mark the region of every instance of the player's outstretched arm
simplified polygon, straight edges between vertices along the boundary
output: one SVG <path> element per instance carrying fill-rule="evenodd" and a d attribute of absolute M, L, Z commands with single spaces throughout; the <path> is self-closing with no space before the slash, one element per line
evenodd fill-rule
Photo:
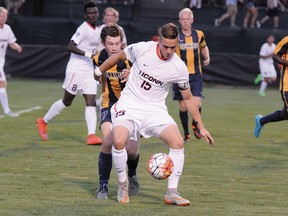
<path fill-rule="evenodd" d="M 213 138 L 209 132 L 209 131 L 206 130 L 202 121 L 202 119 L 196 102 L 190 90 L 190 88 L 189 88 L 185 90 L 181 90 L 181 93 L 184 101 L 187 107 L 188 111 L 192 117 L 195 122 L 197 122 L 197 127 L 200 131 L 201 134 L 204 138 L 209 144 L 214 145 L 215 143 Z"/>

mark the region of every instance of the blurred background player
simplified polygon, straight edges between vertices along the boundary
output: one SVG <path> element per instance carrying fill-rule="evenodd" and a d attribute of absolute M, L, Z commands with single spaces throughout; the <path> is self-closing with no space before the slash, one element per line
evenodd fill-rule
<path fill-rule="evenodd" d="M 272 58 L 276 44 L 274 43 L 275 39 L 273 35 L 269 35 L 266 41 L 261 47 L 259 55 L 259 67 L 261 74 L 261 76 L 258 75 L 255 81 L 256 85 L 259 79 L 259 77 L 262 81 L 259 90 L 259 95 L 262 96 L 266 96 L 265 91 L 268 85 L 269 84 L 276 81 L 277 77 L 277 73 L 275 68 L 274 63 Z"/>
<path fill-rule="evenodd" d="M 112 151 L 111 113 L 110 109 L 118 100 L 125 85 L 122 81 L 122 70 L 129 69 L 130 67 L 128 60 L 124 61 L 121 61 L 105 72 L 101 78 L 102 90 L 102 98 L 101 121 L 102 143 L 101 150 L 99 154 L 98 164 L 99 176 L 99 181 L 100 185 L 97 192 L 97 199 L 108 199 L 108 184 L 112 167 L 112 156 L 111 149 Z M 121 29 L 115 24 L 108 24 L 101 30 L 101 39 L 105 48 L 93 58 L 94 63 L 99 67 L 108 57 L 112 56 L 121 51 L 123 37 Z M 128 171 L 129 189 L 128 187 L 129 196 L 134 196 L 138 194 L 139 190 L 139 185 L 136 173 L 136 169 L 138 164 L 139 158 L 138 148 L 139 144 L 139 139 L 136 141 L 132 140 L 128 141 L 126 148 L 128 155 L 127 166 L 128 164 Z"/>
<path fill-rule="evenodd" d="M 196 101 L 200 114 L 202 107 L 202 96 L 203 83 L 201 61 L 201 53 L 204 58 L 203 65 L 209 65 L 210 61 L 210 57 L 209 50 L 207 46 L 203 32 L 199 30 L 192 29 L 192 25 L 194 21 L 192 9 L 188 8 L 183 8 L 179 13 L 179 21 L 181 28 L 179 34 L 180 41 L 177 47 L 176 52 L 188 67 L 190 88 L 193 95 Z M 181 122 L 184 132 L 184 141 L 190 141 L 190 136 L 188 124 L 188 116 L 187 107 L 184 101 L 177 85 L 175 83 L 173 86 L 173 100 L 179 100 L 179 114 Z M 193 120 L 192 123 L 192 127 L 194 134 L 197 139 L 201 139 L 201 135 L 197 126 L 197 122 Z"/>
<path fill-rule="evenodd" d="M 86 143 L 90 145 L 101 144 L 102 140 L 95 135 L 97 123 L 96 106 L 96 102 L 95 102 L 97 91 L 97 84 L 93 77 L 93 72 L 94 68 L 92 59 L 98 49 L 100 43 L 100 32 L 96 27 L 96 23 L 99 16 L 95 2 L 87 2 L 84 6 L 85 18 L 86 20 L 79 26 L 68 45 L 67 49 L 71 53 L 69 61 L 66 68 L 66 73 L 63 88 L 65 88 L 64 97 L 53 104 L 43 118 L 37 119 L 36 124 L 38 127 L 38 131 L 43 140 L 48 140 L 48 135 L 46 129 L 48 122 L 61 112 L 62 110 L 71 105 L 73 100 L 79 91 L 82 93 L 84 97 L 86 105 L 85 112 L 85 118 L 88 131 L 88 137 Z"/>
<path fill-rule="evenodd" d="M 7 92 L 7 82 L 4 70 L 5 60 L 6 53 L 8 45 L 12 49 L 20 53 L 22 52 L 22 47 L 16 42 L 16 38 L 10 26 L 6 23 L 8 16 L 8 11 L 4 7 L 0 7 L 0 101 L 4 111 L 5 115 L 12 117 L 17 117 L 20 115 L 17 113 L 12 112 L 9 106 Z"/>
<path fill-rule="evenodd" d="M 277 122 L 285 120 L 288 120 L 288 79 L 287 75 L 288 71 L 288 36 L 286 36 L 277 44 L 272 58 L 277 63 L 283 65 L 281 69 L 280 78 L 280 82 L 279 87 L 282 99 L 284 105 L 282 110 L 278 110 L 268 115 L 264 116 L 263 116 L 259 114 L 255 116 L 255 120 L 254 135 L 257 139 L 260 135 L 260 133 L 265 124 L 273 122 Z"/>

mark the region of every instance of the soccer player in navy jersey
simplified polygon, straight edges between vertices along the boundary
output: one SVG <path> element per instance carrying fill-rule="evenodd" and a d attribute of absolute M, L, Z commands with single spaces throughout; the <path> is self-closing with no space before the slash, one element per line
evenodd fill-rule
<path fill-rule="evenodd" d="M 272 58 L 277 63 L 283 65 L 281 69 L 280 76 L 280 83 L 279 87 L 282 100 L 284 105 L 282 110 L 278 110 L 268 115 L 264 116 L 260 115 L 261 114 L 256 115 L 255 120 L 254 136 L 257 138 L 260 136 L 260 133 L 264 125 L 271 122 L 277 122 L 285 120 L 288 120 L 288 79 L 287 75 L 288 71 L 288 36 L 286 36 L 277 44 Z"/>
<path fill-rule="evenodd" d="M 99 154 L 98 164 L 99 178 L 99 183 L 100 185 L 97 192 L 97 199 L 108 199 L 108 184 L 112 167 L 112 137 L 111 126 L 112 122 L 111 117 L 111 108 L 118 100 L 125 85 L 123 78 L 123 71 L 124 71 L 130 68 L 130 62 L 126 60 L 124 61 L 120 61 L 104 73 L 101 78 L 102 90 L 101 121 L 102 143 L 101 150 Z M 97 67 L 101 66 L 105 60 L 121 51 L 123 40 L 123 36 L 122 31 L 117 24 L 107 24 L 102 28 L 101 35 L 101 40 L 105 48 L 94 57 L 93 61 Z M 139 135 L 137 140 L 132 140 L 128 141 L 126 149 L 128 154 L 128 158 L 127 162 L 128 168 L 128 176 L 129 184 L 128 191 L 130 196 L 136 196 L 139 192 L 139 185 L 136 173 L 136 169 L 138 165 L 139 157 L 138 151 L 139 141 Z"/>
<path fill-rule="evenodd" d="M 176 50 L 176 52 L 187 66 L 188 67 L 190 88 L 192 93 L 195 98 L 200 113 L 201 113 L 202 101 L 202 96 L 203 83 L 201 61 L 201 55 L 203 55 L 204 59 L 203 61 L 204 65 L 209 65 L 210 61 L 210 56 L 208 47 L 205 40 L 204 33 L 201 31 L 192 29 L 192 25 L 194 21 L 193 16 L 193 11 L 189 8 L 183 8 L 179 13 L 179 21 L 181 28 L 179 34 L 180 40 Z M 190 141 L 190 136 L 188 124 L 188 116 L 187 107 L 178 88 L 177 84 L 173 84 L 173 100 L 179 100 L 179 114 L 181 122 L 184 132 L 184 141 Z M 194 135 L 197 139 L 201 139 L 201 135 L 197 127 L 197 123 L 193 119 L 192 123 L 192 127 Z"/>

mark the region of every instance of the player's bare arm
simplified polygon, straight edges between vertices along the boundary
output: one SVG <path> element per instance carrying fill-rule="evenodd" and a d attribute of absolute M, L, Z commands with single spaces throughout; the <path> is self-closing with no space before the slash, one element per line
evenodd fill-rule
<path fill-rule="evenodd" d="M 194 120 L 195 121 L 197 122 L 197 126 L 200 131 L 201 134 L 209 144 L 213 145 L 215 144 L 214 141 L 213 137 L 210 135 L 209 131 L 206 130 L 202 121 L 202 119 L 196 102 L 190 90 L 190 88 L 183 90 L 180 91 L 182 95 L 184 101 L 187 107 L 188 111 Z"/>
<path fill-rule="evenodd" d="M 117 64 L 118 61 L 122 61 L 126 60 L 126 55 L 124 51 L 122 51 L 118 53 L 109 57 L 101 66 L 96 68 L 94 72 L 94 78 L 97 79 L 97 77 L 101 76 L 102 74 L 102 72 L 104 72 L 111 68 L 116 64 Z"/>
<path fill-rule="evenodd" d="M 201 49 L 201 52 L 204 58 L 203 62 L 206 66 L 210 64 L 210 56 L 209 49 L 206 45 L 205 47 Z"/>
<path fill-rule="evenodd" d="M 283 65 L 288 66 L 288 62 L 285 60 L 281 58 L 281 56 L 274 54 L 273 53 L 273 57 L 272 57 L 274 61 L 278 63 L 278 64 L 282 64 Z"/>

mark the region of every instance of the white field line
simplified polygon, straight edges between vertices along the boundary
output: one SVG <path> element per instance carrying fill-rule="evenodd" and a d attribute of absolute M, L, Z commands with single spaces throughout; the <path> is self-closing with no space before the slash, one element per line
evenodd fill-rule
<path fill-rule="evenodd" d="M 35 106 L 28 109 L 22 110 L 21 110 L 17 112 L 14 112 L 20 114 L 31 112 L 35 110 L 41 109 L 43 107 L 39 106 Z M 0 119 L 1 118 L 5 117 L 5 115 L 0 115 Z"/>

